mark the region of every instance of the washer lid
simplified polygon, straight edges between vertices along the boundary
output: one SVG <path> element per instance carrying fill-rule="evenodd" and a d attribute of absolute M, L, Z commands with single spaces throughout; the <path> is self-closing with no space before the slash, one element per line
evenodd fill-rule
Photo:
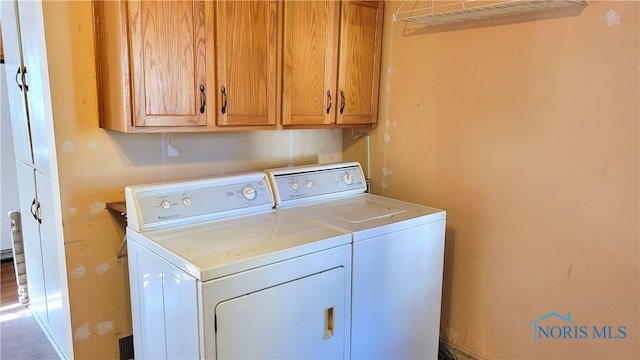
<path fill-rule="evenodd" d="M 205 281 L 323 250 L 350 243 L 352 237 L 346 232 L 324 226 L 306 219 L 271 210 L 267 212 L 165 229 L 148 231 L 139 233 L 129 229 L 128 236 L 130 241 L 135 241 L 201 281 Z"/>
<path fill-rule="evenodd" d="M 307 218 L 353 233 L 353 241 L 358 241 L 408 228 L 446 219 L 446 212 L 442 210 L 366 193 L 333 200 L 328 200 L 284 208 L 278 210 Z"/>
<path fill-rule="evenodd" d="M 407 209 L 388 205 L 366 199 L 362 197 L 357 198 L 337 204 L 329 204 L 312 208 L 311 211 L 352 223 L 360 223 L 374 220 L 385 219 L 389 219 L 398 214 L 405 213 Z"/>

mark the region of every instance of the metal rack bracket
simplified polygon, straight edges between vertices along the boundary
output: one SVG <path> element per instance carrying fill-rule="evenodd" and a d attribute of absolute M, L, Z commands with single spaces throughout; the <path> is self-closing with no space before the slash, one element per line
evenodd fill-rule
<path fill-rule="evenodd" d="M 574 8 L 581 9 L 587 5 L 588 1 L 584 0 L 511 0 L 489 1 L 466 0 L 462 1 L 439 1 L 429 0 L 429 5 L 409 10 L 402 10 L 405 3 L 404 1 L 397 11 L 392 15 L 395 22 L 413 23 L 432 26 L 510 16 L 519 15 L 558 9 Z"/>
<path fill-rule="evenodd" d="M 106 204 L 106 208 L 116 213 L 119 213 L 120 217 L 119 219 L 125 229 L 125 234 L 116 257 L 115 261 L 115 265 L 120 267 L 122 259 L 127 254 L 122 254 L 126 248 L 127 237 L 126 234 L 126 216 L 127 218 L 126 203 L 123 201 L 119 202 L 112 202 Z"/>

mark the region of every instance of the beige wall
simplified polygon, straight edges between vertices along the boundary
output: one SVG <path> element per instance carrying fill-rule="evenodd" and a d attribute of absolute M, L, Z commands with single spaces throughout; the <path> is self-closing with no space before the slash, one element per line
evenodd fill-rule
<path fill-rule="evenodd" d="M 591 2 L 579 16 L 455 31 L 427 33 L 420 27 L 392 23 L 391 14 L 400 3 L 387 2 L 379 128 L 371 133 L 374 192 L 447 209 L 448 222 L 442 335 L 458 346 L 488 358 L 638 358 L 638 245 L 639 153 L 638 104 L 639 6 L 637 2 Z M 103 206 L 105 202 L 123 200 L 122 188 L 127 184 L 253 170 L 291 162 L 301 163 L 340 160 L 340 133 L 335 131 L 257 132 L 226 134 L 123 135 L 98 129 L 90 6 L 88 2 L 44 2 L 69 283 L 75 357 L 80 358 L 117 358 L 117 339 L 130 333 L 127 269 L 114 263 L 123 232 Z M 534 342 L 532 321 L 552 311 L 571 314 L 577 325 L 626 326 L 626 339 L 541 339 Z M 362 141 L 345 140 L 345 158 L 362 159 Z M 609 25 L 604 16 L 611 9 L 623 17 L 619 24 Z M 170 143 L 181 155 L 169 158 L 165 150 Z"/>
<path fill-rule="evenodd" d="M 75 359 L 118 359 L 118 338 L 131 334 L 131 324 L 127 262 L 117 267 L 114 261 L 124 233 L 116 218 L 105 209 L 105 203 L 124 200 L 124 185 L 223 174 L 262 169 L 274 166 L 335 161 L 341 160 L 342 132 L 338 130 L 272 131 L 214 134 L 123 134 L 104 131 L 98 127 L 96 90 L 93 47 L 91 3 L 87 1 L 44 1 L 44 10 L 58 164 L 70 298 Z M 169 144 L 179 152 L 179 156 L 168 156 L 167 149 Z"/>
<path fill-rule="evenodd" d="M 400 3 L 387 2 L 384 34 L 379 127 L 371 134 L 373 192 L 447 209 L 446 259 L 442 312 L 441 335 L 457 346 L 488 359 L 637 359 L 639 355 L 639 111 L 639 2 L 590 2 L 580 15 L 526 22 L 432 33 L 426 27 L 393 23 L 391 16 Z M 551 312 L 570 315 L 576 326 L 587 326 L 588 339 L 534 339 L 533 321 Z M 593 339 L 592 327 L 612 326 L 614 336 L 619 326 L 627 326 L 625 339 Z M 363 159 L 363 140 L 352 142 L 345 133 L 344 159 Z M 605 16 L 612 9 L 622 18 L 618 23 L 609 24 Z M 556 317 L 540 324 L 563 326 L 568 324 Z"/>

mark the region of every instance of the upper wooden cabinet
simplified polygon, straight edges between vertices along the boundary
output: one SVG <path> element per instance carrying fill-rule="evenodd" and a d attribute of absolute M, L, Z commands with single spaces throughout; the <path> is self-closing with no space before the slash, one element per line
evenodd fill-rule
<path fill-rule="evenodd" d="M 94 1 L 100 123 L 103 128 L 126 132 L 180 132 L 272 128 L 276 128 L 278 103 L 278 41 L 281 4 L 275 1 L 193 1 Z"/>
<path fill-rule="evenodd" d="M 94 1 L 100 123 L 103 128 L 126 132 L 206 131 L 258 129 L 372 126 L 376 124 L 383 7 L 382 0 L 360 1 L 217 1 L 193 0 L 189 1 Z"/>
<path fill-rule="evenodd" d="M 104 128 L 127 132 L 197 131 L 206 129 L 209 125 L 206 98 L 207 91 L 206 72 L 206 49 L 207 43 L 205 1 L 94 1 L 96 37 L 96 51 L 100 124 Z"/>
<path fill-rule="evenodd" d="M 383 9 L 383 1 L 327 1 L 297 1 L 285 2 L 284 16 L 283 87 L 283 109 L 282 122 L 285 127 L 317 127 L 317 125 L 334 125 L 338 127 L 371 126 L 376 125 L 377 115 Z"/>

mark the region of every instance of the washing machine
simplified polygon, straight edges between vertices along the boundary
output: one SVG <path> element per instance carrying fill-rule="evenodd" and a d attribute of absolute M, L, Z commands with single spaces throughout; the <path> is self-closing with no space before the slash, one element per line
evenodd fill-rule
<path fill-rule="evenodd" d="M 366 182 L 360 164 L 356 162 L 302 166 L 266 170 L 274 190 L 276 208 L 282 212 L 312 220 L 352 234 L 351 359 L 437 359 L 441 302 L 446 213 L 442 210 L 366 193 Z"/>
<path fill-rule="evenodd" d="M 125 187 L 125 193 L 128 216 L 127 241 L 134 349 L 136 359 L 345 359 L 350 352 L 351 236 L 345 232 L 275 210 L 271 189 L 263 171 L 221 177 Z"/>

